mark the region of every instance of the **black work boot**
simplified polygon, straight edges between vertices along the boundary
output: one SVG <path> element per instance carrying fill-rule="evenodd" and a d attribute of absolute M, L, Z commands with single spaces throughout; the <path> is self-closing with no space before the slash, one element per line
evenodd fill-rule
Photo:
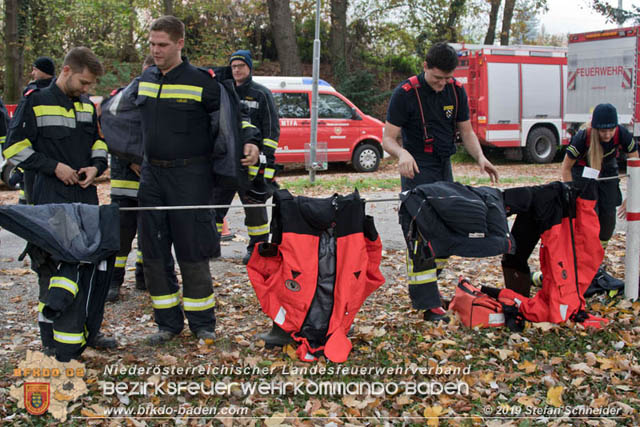
<path fill-rule="evenodd" d="M 242 263 L 245 265 L 247 265 L 251 258 L 254 248 L 255 247 L 252 247 L 248 248 L 246 253 L 243 258 Z"/>
<path fill-rule="evenodd" d="M 113 285 L 109 287 L 106 299 L 107 302 L 113 302 L 117 300 L 119 296 L 119 291 L 120 287 Z"/>
<path fill-rule="evenodd" d="M 263 340 L 265 343 L 265 347 L 269 349 L 278 346 L 283 346 L 294 342 L 293 338 L 285 331 L 278 325 L 274 321 L 272 328 L 268 333 L 264 333 L 257 335 L 257 338 Z"/>
<path fill-rule="evenodd" d="M 148 345 L 154 346 L 158 346 L 163 344 L 171 340 L 178 335 L 169 331 L 163 330 L 159 330 L 158 332 L 151 334 L 146 337 L 145 342 Z"/>
<path fill-rule="evenodd" d="M 435 322 L 442 321 L 445 323 L 449 323 L 450 319 L 447 315 L 445 310 L 441 307 L 434 308 L 425 310 L 423 317 L 425 321 Z"/>
<path fill-rule="evenodd" d="M 118 346 L 116 339 L 112 337 L 108 337 L 101 332 L 98 332 L 95 336 L 87 345 L 90 347 L 98 349 L 112 349 Z"/>
<path fill-rule="evenodd" d="M 204 340 L 215 340 L 216 336 L 215 332 L 204 329 L 201 329 L 195 332 L 195 334 L 196 338 Z"/>

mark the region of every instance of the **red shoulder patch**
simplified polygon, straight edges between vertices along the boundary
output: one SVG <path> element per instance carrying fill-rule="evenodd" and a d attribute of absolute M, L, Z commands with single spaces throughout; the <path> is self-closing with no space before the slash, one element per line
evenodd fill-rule
<path fill-rule="evenodd" d="M 209 68 L 208 71 L 211 77 L 211 78 L 215 78 L 215 73 L 213 69 Z"/>
<path fill-rule="evenodd" d="M 117 94 L 118 93 L 118 89 L 115 89 L 111 91 L 110 96 L 113 96 Z"/>
<path fill-rule="evenodd" d="M 406 92 L 410 91 L 412 87 L 410 83 L 406 83 L 402 85 L 402 87 Z"/>
<path fill-rule="evenodd" d="M 453 82 L 456 86 L 461 87 L 464 85 L 459 81 L 455 79 L 453 79 Z"/>
<path fill-rule="evenodd" d="M 24 95 L 25 97 L 30 95 L 30 94 L 36 90 L 37 89 L 31 89 L 27 91 Z"/>

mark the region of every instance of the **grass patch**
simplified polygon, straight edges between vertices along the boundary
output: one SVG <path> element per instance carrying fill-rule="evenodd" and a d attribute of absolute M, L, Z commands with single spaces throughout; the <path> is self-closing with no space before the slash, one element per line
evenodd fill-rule
<path fill-rule="evenodd" d="M 314 190 L 322 192 L 340 192 L 338 193 L 351 192 L 355 187 L 359 190 L 399 190 L 400 186 L 400 178 L 385 178 L 365 177 L 356 179 L 347 177 L 333 178 L 317 178 L 314 183 L 310 183 L 307 177 L 294 180 L 281 183 L 282 188 L 289 190 L 292 194 L 305 194 L 310 190 Z"/>
<path fill-rule="evenodd" d="M 368 177 L 355 179 L 346 177 L 334 178 L 316 178 L 315 183 L 310 183 L 307 177 L 285 182 L 281 182 L 281 187 L 288 190 L 293 194 L 298 194 L 331 193 L 335 192 L 342 193 L 348 193 L 352 191 L 356 188 L 360 191 L 383 190 L 400 192 L 400 178 L 382 178 Z M 520 176 L 518 177 L 507 177 L 499 179 L 501 184 L 520 184 L 524 185 L 539 184 L 543 184 L 548 181 L 544 178 L 533 176 Z M 491 185 L 491 181 L 488 177 L 460 176 L 456 176 L 455 181 L 465 185 Z"/>

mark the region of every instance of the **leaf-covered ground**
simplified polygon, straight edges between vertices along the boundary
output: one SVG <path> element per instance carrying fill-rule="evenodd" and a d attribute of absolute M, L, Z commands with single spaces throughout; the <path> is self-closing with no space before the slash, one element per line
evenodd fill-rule
<path fill-rule="evenodd" d="M 103 331 L 120 339 L 119 349 L 107 351 L 86 350 L 81 359 L 86 394 L 58 391 L 56 398 L 67 405 L 65 422 L 60 415 L 30 416 L 20 405 L 17 388 L 32 378 L 15 377 L 15 369 L 27 367 L 26 358 L 42 367 L 53 363 L 34 353 L 40 349 L 36 320 L 36 278 L 26 263 L 17 268 L 0 268 L 0 286 L 2 325 L 0 360 L 0 420 L 11 425 L 75 424 L 136 425 L 178 424 L 183 425 L 425 425 L 640 425 L 638 385 L 640 381 L 640 304 L 605 294 L 588 300 L 590 312 L 611 319 L 610 327 L 596 331 L 574 324 L 556 325 L 527 323 L 525 331 L 516 334 L 504 328 L 470 330 L 454 319 L 449 325 L 424 323 L 420 313 L 410 308 L 403 250 L 384 248 L 381 269 L 387 282 L 363 304 L 350 337 L 354 347 L 347 362 L 338 366 L 324 359 L 311 364 L 298 361 L 293 348 L 267 349 L 254 335 L 268 329 L 271 323 L 261 311 L 239 256 L 211 261 L 215 289 L 218 338 L 213 343 L 197 341 L 187 329 L 174 341 L 154 349 L 141 341 L 155 329 L 149 297 L 135 288 L 129 271 L 120 302 L 107 305 Z M 499 258 L 469 259 L 453 257 L 439 282 L 444 297 L 450 300 L 460 274 L 478 285 L 503 286 Z M 532 185 L 557 179 L 559 166 L 513 165 L 501 165 L 502 177 L 531 176 Z M 605 263 L 610 274 L 624 279 L 625 234 L 617 231 L 607 250 Z M 472 165 L 456 165 L 454 172 L 474 180 L 478 173 Z M 342 190 L 313 187 L 312 195 L 323 195 Z M 379 176 L 394 177 L 393 165 L 384 165 Z M 289 172 L 281 181 L 298 180 L 303 173 Z M 14 202 L 14 193 L 1 192 L 4 204 Z M 106 200 L 108 183 L 100 184 L 101 199 Z M 102 419 L 98 417 L 107 411 L 126 411 Z M 339 173 L 360 179 L 346 168 Z M 537 254 L 529 262 L 537 265 Z"/>

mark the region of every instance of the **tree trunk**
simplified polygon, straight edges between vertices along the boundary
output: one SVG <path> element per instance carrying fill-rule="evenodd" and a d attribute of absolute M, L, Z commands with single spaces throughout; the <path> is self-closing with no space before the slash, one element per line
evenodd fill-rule
<path fill-rule="evenodd" d="M 270 21 L 281 70 L 281 75 L 290 75 L 297 76 L 302 75 L 302 67 L 298 51 L 297 42 L 293 25 L 289 0 L 267 0 Z"/>
<path fill-rule="evenodd" d="M 164 15 L 173 15 L 174 13 L 173 4 L 173 0 L 163 0 L 163 11 Z"/>
<path fill-rule="evenodd" d="M 347 71 L 349 66 L 346 54 L 347 32 L 347 16 L 348 0 L 331 0 L 331 19 L 330 42 L 331 62 L 334 70 Z"/>
<path fill-rule="evenodd" d="M 500 37 L 500 44 L 505 46 L 509 44 L 509 36 L 512 19 L 516 0 L 505 0 L 505 4 L 502 23 L 502 29 Z"/>
<path fill-rule="evenodd" d="M 490 45 L 494 44 L 497 19 L 498 12 L 501 4 L 501 0 L 490 0 L 491 6 L 489 18 L 489 25 L 486 36 L 484 40 L 484 45 Z"/>
<path fill-rule="evenodd" d="M 20 99 L 21 95 L 23 66 L 24 58 L 23 54 L 24 48 L 25 18 L 23 0 L 5 0 L 5 72 L 4 101 L 9 104 L 17 103 Z"/>
<path fill-rule="evenodd" d="M 458 22 L 460 18 L 463 14 L 466 0 L 453 0 L 450 4 L 449 9 L 449 13 L 447 23 L 446 25 L 447 33 L 445 36 L 444 40 L 454 43 L 458 41 L 457 26 Z"/>

